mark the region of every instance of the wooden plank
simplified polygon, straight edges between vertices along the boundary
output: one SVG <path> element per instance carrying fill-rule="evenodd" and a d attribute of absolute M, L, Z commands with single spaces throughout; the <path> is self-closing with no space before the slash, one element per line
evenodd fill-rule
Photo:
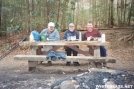
<path fill-rule="evenodd" d="M 121 30 L 132 29 L 132 27 L 116 27 L 112 28 L 98 28 L 98 30 Z M 86 27 L 81 28 L 77 29 L 79 31 L 87 31 Z M 64 32 L 69 29 L 62 29 L 62 32 Z"/>
<path fill-rule="evenodd" d="M 89 53 L 82 50 L 74 46 L 66 46 L 76 51 L 81 54 L 86 55 L 84 56 L 89 56 L 90 54 Z"/>
<path fill-rule="evenodd" d="M 100 57 L 100 46 L 96 46 L 94 49 L 94 57 Z"/>
<path fill-rule="evenodd" d="M 66 56 L 66 60 L 64 61 L 81 61 L 94 62 L 102 62 L 113 63 L 117 62 L 115 60 L 115 58 L 109 57 L 98 57 L 84 56 Z M 42 55 L 18 55 L 14 56 L 14 59 L 17 60 L 22 60 L 35 61 L 52 61 L 49 59 L 50 60 L 46 60 L 46 56 Z M 56 61 L 61 61 L 57 59 Z"/>
<path fill-rule="evenodd" d="M 35 69 L 38 64 L 38 63 L 37 59 L 36 61 L 30 60 L 28 60 L 28 70 L 31 71 Z M 30 46 L 30 52 L 31 56 L 38 54 L 38 50 L 39 52 L 38 47 L 34 46 Z"/>
<path fill-rule="evenodd" d="M 26 42 L 22 42 L 18 45 L 23 46 L 32 46 L 30 45 L 35 46 L 41 46 L 46 45 L 57 46 L 61 46 L 70 45 L 68 46 L 75 45 L 93 45 L 98 46 L 105 45 L 109 45 L 109 42 L 93 41 L 59 41 L 47 42 L 49 41 L 43 42 L 34 42 L 24 41 Z"/>
<path fill-rule="evenodd" d="M 56 51 L 58 49 L 62 47 L 63 46 L 54 46 L 53 48 L 42 54 L 44 54 L 45 55 L 52 51 Z"/>
<path fill-rule="evenodd" d="M 94 68 L 92 68 L 87 71 L 92 72 L 108 72 L 112 74 L 120 74 L 124 72 L 120 70 L 107 69 Z"/>

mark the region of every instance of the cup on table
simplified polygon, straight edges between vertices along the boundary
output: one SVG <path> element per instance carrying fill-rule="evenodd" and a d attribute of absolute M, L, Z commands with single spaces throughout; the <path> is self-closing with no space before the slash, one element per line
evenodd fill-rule
<path fill-rule="evenodd" d="M 87 37 L 87 41 L 90 41 L 91 39 L 91 37 Z"/>
<path fill-rule="evenodd" d="M 93 39 L 94 41 L 98 41 L 98 37 L 94 37 Z"/>
<path fill-rule="evenodd" d="M 100 37 L 99 36 L 98 41 L 102 41 L 102 38 Z"/>

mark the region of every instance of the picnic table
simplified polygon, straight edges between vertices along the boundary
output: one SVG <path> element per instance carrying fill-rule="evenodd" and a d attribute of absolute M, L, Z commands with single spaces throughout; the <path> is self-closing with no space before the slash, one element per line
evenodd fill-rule
<path fill-rule="evenodd" d="M 100 46 L 104 46 L 109 45 L 109 42 L 93 41 L 66 41 L 62 40 L 60 41 L 55 41 L 51 42 L 53 41 L 39 42 L 30 42 L 28 41 L 22 42 L 18 45 L 23 46 L 30 46 L 30 55 L 15 55 L 14 58 L 16 60 L 28 60 L 28 67 L 29 71 L 30 71 L 36 68 L 36 66 L 42 62 L 42 61 L 51 61 L 51 59 L 47 60 L 46 60 L 46 56 L 49 52 L 54 51 L 56 51 L 61 48 L 65 46 L 70 48 L 76 51 L 80 54 L 82 54 L 82 56 L 66 56 L 66 60 L 64 61 L 86 61 L 91 63 L 92 67 L 95 67 L 94 62 L 109 63 L 115 63 L 115 58 L 109 57 L 100 57 Z M 88 52 L 90 51 L 84 51 L 82 47 L 81 49 L 80 47 L 84 45 L 88 47 L 90 46 L 94 46 L 94 55 L 92 55 Z M 51 49 L 47 51 L 43 52 L 40 50 L 44 47 L 48 47 L 46 46 L 53 46 L 52 49 Z M 75 45 L 80 46 L 78 49 Z M 55 60 L 58 61 L 60 60 Z"/>

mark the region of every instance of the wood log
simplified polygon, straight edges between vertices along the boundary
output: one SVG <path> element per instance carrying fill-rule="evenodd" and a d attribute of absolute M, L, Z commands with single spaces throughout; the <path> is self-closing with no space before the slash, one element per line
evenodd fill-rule
<path fill-rule="evenodd" d="M 114 63 L 116 62 L 115 58 L 109 57 L 99 57 L 85 56 L 66 56 L 66 58 L 67 59 L 61 61 L 72 61 L 72 62 L 75 61 L 81 61 L 94 62 L 101 62 Z M 46 56 L 42 55 L 17 55 L 13 57 L 15 58 L 13 59 L 18 60 L 22 60 L 35 61 L 51 61 L 51 59 L 46 59 Z M 55 60 L 56 61 L 60 61 L 62 60 L 57 60 L 59 59 Z"/>
<path fill-rule="evenodd" d="M 80 46 L 83 45 L 93 45 L 98 46 L 105 45 L 103 46 L 108 45 L 109 45 L 109 42 L 93 41 L 60 41 L 46 42 L 48 41 L 44 42 L 36 42 L 24 41 L 26 42 L 22 42 L 18 45 L 23 46 L 21 45 L 26 46 L 41 46 L 45 45 L 58 46 L 62 46 L 69 45 L 69 46 L 73 45 L 71 46 L 76 45 Z"/>
<path fill-rule="evenodd" d="M 92 68 L 87 70 L 90 72 L 108 72 L 112 74 L 119 74 L 125 72 L 120 70 L 107 69 L 94 68 Z"/>

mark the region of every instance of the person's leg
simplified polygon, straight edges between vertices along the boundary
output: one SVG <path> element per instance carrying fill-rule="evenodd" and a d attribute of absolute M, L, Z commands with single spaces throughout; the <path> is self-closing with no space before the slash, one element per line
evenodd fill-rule
<path fill-rule="evenodd" d="M 65 51 L 66 51 L 67 55 L 67 56 L 71 56 L 71 52 L 72 50 L 71 49 L 67 47 Z M 71 62 L 67 61 L 66 64 L 66 66 L 70 66 Z"/>
<path fill-rule="evenodd" d="M 86 46 L 89 48 L 89 52 L 93 57 L 94 53 L 94 47 L 92 46 Z"/>
<path fill-rule="evenodd" d="M 73 56 L 77 56 L 78 52 L 72 49 L 73 53 Z M 77 48 L 79 48 L 79 46 L 74 46 Z"/>
<path fill-rule="evenodd" d="M 102 57 L 106 57 L 107 56 L 106 52 L 106 48 L 104 46 L 100 46 L 100 56 Z"/>
<path fill-rule="evenodd" d="M 52 66 L 52 62 L 51 61 L 47 61 L 49 62 L 45 65 L 48 66 Z"/>
<path fill-rule="evenodd" d="M 67 56 L 71 56 L 71 48 L 67 47 L 65 51 L 66 51 L 67 55 Z"/>
<path fill-rule="evenodd" d="M 78 52 L 74 50 L 72 50 L 73 52 L 73 56 L 77 56 Z M 76 66 L 80 66 L 79 62 L 74 62 L 72 63 Z M 74 46 L 78 48 L 80 47 L 78 46 Z"/>
<path fill-rule="evenodd" d="M 107 56 L 106 49 L 104 46 L 100 46 L 100 56 L 102 57 L 106 57 Z M 107 67 L 107 63 L 105 62 L 103 62 L 103 67 Z"/>

